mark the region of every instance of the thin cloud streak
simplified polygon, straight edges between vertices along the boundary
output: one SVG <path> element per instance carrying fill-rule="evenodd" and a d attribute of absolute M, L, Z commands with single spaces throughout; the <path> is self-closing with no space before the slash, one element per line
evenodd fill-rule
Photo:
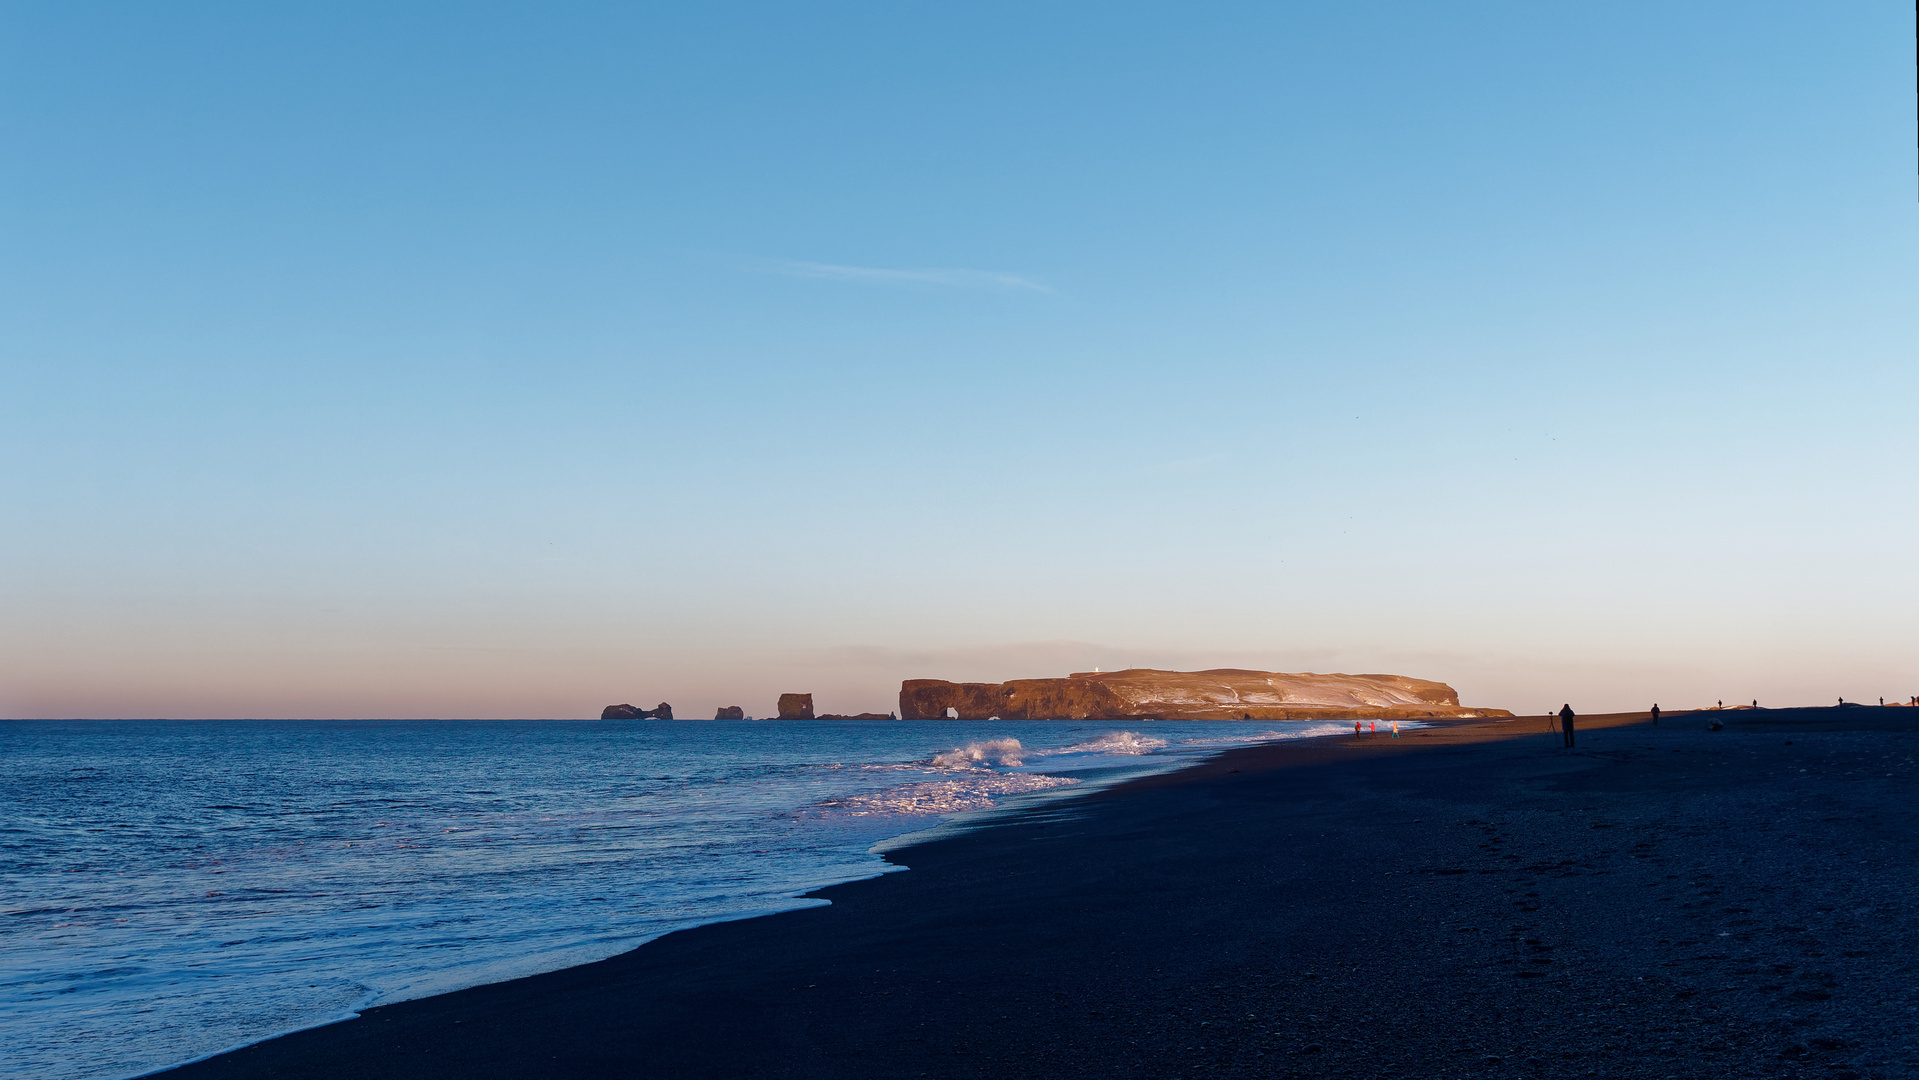
<path fill-rule="evenodd" d="M 975 290 L 1053 293 L 1048 286 L 1015 274 L 959 268 L 898 269 L 852 266 L 792 260 L 759 259 L 750 261 L 750 267 L 760 272 L 807 279 L 841 281 L 888 286 L 924 286 Z"/>

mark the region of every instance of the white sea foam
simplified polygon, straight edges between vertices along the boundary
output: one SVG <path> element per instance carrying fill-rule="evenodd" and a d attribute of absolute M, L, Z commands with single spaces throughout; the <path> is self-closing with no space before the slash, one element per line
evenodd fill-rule
<path fill-rule="evenodd" d="M 1051 789 L 1078 784 L 1076 779 L 1038 774 L 994 774 L 958 780 L 925 781 L 875 792 L 822 801 L 819 805 L 822 809 L 852 816 L 915 814 L 919 815 L 950 814 L 983 809 L 994 805 L 995 798 Z"/>
<path fill-rule="evenodd" d="M 1144 755 L 1164 748 L 1168 745 L 1167 740 L 1129 731 L 1119 731 L 1105 734 L 1089 741 L 1058 749 L 1038 751 L 1036 756 L 1052 756 L 1068 754 L 1128 755 Z"/>
<path fill-rule="evenodd" d="M 979 768 L 995 765 L 1011 767 L 1021 765 L 1028 754 L 1017 738 L 999 738 L 974 742 L 934 756 L 930 761 L 933 766 L 941 768 Z"/>

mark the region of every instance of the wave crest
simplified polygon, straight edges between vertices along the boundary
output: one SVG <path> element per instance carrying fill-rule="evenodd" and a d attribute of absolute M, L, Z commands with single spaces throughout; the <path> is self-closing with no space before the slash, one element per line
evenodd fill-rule
<path fill-rule="evenodd" d="M 1109 755 L 1144 755 L 1168 746 L 1167 740 L 1128 731 L 1119 731 L 1105 734 L 1086 742 L 1055 750 L 1040 752 L 1046 755 L 1081 753 Z"/>
<path fill-rule="evenodd" d="M 1017 738 L 1003 738 L 975 742 L 935 756 L 930 760 L 933 766 L 943 768 L 976 768 L 994 765 L 1007 766 L 1020 766 L 1028 753 Z"/>

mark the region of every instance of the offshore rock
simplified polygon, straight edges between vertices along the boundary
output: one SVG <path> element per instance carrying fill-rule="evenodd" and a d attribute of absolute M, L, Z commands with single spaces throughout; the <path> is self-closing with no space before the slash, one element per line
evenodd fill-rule
<path fill-rule="evenodd" d="M 745 719 L 743 708 L 739 706 L 727 706 L 718 708 L 715 720 L 741 720 Z"/>
<path fill-rule="evenodd" d="M 602 710 L 601 719 L 647 719 L 652 718 L 673 720 L 671 705 L 661 702 L 656 708 L 651 710 L 641 709 L 629 704 L 609 705 Z"/>
<path fill-rule="evenodd" d="M 779 719 L 814 719 L 812 694 L 782 693 L 778 699 L 777 711 Z"/>
<path fill-rule="evenodd" d="M 1506 710 L 1461 707 L 1455 690 L 1444 683 L 1386 674 L 1277 673 L 1238 669 L 1181 672 L 1130 668 L 1124 671 L 1076 673 L 1064 678 L 1015 680 L 1004 683 L 956 683 L 939 680 L 907 680 L 901 685 L 900 716 L 906 719 L 938 719 L 950 713 L 961 720 L 1097 719 L 1285 720 L 1510 716 Z"/>

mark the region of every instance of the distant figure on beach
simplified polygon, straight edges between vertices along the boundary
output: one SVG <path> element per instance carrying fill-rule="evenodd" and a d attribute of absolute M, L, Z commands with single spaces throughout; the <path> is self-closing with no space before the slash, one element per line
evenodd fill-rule
<path fill-rule="evenodd" d="M 1399 737 L 1399 724 L 1397 720 L 1391 722 L 1391 737 L 1395 738 Z"/>
<path fill-rule="evenodd" d="M 1575 714 L 1568 703 L 1562 705 L 1559 715 L 1563 738 L 1563 746 L 1572 749 L 1575 745 Z"/>
<path fill-rule="evenodd" d="M 1361 737 L 1363 733 L 1362 730 L 1362 721 L 1355 719 L 1355 737 Z"/>
<path fill-rule="evenodd" d="M 1654 703 L 1650 710 L 1652 722 L 1656 727 L 1659 722 L 1661 712 L 1660 707 L 1657 703 Z"/>

